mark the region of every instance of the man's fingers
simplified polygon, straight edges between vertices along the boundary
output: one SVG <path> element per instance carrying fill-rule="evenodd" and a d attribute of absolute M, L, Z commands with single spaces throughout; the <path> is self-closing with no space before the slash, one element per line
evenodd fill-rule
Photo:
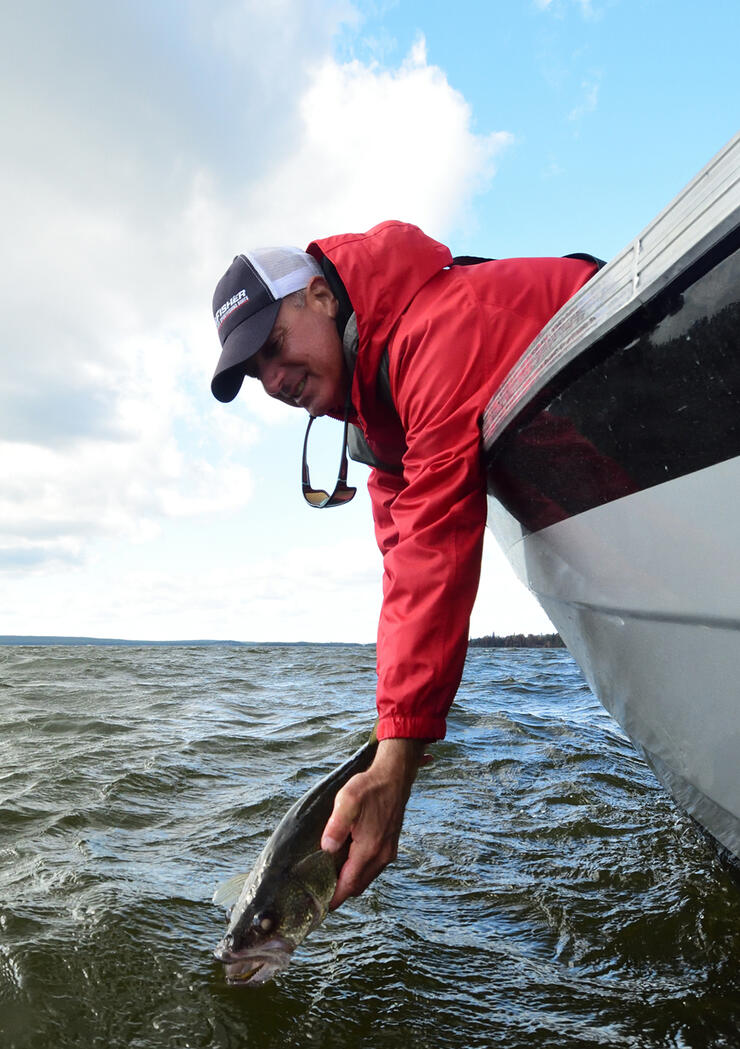
<path fill-rule="evenodd" d="M 359 814 L 358 808 L 341 790 L 336 797 L 333 811 L 323 831 L 320 845 L 321 849 L 330 852 L 339 851 L 351 833 L 352 827 Z"/>
<path fill-rule="evenodd" d="M 329 906 L 330 911 L 337 908 L 349 897 L 359 896 L 370 884 L 391 859 L 383 860 L 379 862 L 377 854 L 374 850 L 361 849 L 355 841 L 350 847 L 348 858 L 340 871 L 335 891 Z"/>

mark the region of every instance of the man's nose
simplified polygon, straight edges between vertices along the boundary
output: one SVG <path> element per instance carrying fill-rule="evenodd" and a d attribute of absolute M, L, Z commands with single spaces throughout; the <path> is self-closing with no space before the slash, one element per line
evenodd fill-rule
<path fill-rule="evenodd" d="M 260 374 L 260 379 L 265 390 L 270 396 L 275 397 L 279 396 L 282 390 L 285 379 L 285 372 L 283 367 L 275 361 L 263 362 Z"/>

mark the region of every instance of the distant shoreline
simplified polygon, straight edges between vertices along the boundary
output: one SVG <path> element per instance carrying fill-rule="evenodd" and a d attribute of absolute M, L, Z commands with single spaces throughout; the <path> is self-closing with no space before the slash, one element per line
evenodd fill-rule
<path fill-rule="evenodd" d="M 519 634 L 500 636 L 494 634 L 469 640 L 469 647 L 494 648 L 566 648 L 565 644 L 558 633 L 529 635 Z"/>
<path fill-rule="evenodd" d="M 0 646 L 27 646 L 31 647 L 52 646 L 139 647 L 301 647 L 317 645 L 335 647 L 358 644 L 370 647 L 372 643 L 348 642 L 279 642 L 265 641 L 261 642 L 201 639 L 160 641 L 74 636 L 36 635 L 0 635 Z M 565 647 L 559 634 L 531 635 L 516 634 L 499 637 L 494 634 L 469 640 L 469 647 L 536 648 L 552 648 Z"/>

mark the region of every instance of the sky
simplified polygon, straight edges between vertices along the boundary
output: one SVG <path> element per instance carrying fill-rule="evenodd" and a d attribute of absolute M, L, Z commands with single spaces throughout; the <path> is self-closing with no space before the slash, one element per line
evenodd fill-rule
<path fill-rule="evenodd" d="M 318 512 L 302 503 L 299 484 L 305 414 L 269 400 L 254 381 L 228 406 L 214 401 L 209 388 L 219 349 L 211 312 L 212 289 L 236 252 L 282 242 L 303 247 L 314 237 L 366 229 L 387 217 L 413 221 L 457 253 L 501 257 L 589 251 L 608 260 L 632 240 L 738 130 L 740 5 L 730 0 L 533 0 L 156 0 L 103 4 L 89 0 L 25 0 L 0 14 L 1 220 L 5 277 L 0 288 L 0 634 L 47 634 L 148 639 L 222 638 L 261 641 L 374 641 L 381 594 L 381 559 L 375 547 L 363 465 L 349 464 L 359 495 L 348 507 Z M 548 631 L 551 624 L 488 537 L 471 635 Z M 329 442 L 328 484 L 338 456 L 339 424 L 324 419 L 320 440 Z"/>

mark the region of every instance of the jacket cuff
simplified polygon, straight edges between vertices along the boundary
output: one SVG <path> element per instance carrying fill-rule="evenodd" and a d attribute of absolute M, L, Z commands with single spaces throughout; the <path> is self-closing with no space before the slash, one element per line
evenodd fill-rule
<path fill-rule="evenodd" d="M 377 736 L 379 740 L 390 738 L 403 738 L 433 741 L 443 739 L 446 733 L 446 723 L 444 718 L 422 716 L 418 717 L 409 717 L 388 716 L 379 718 L 377 729 Z"/>

